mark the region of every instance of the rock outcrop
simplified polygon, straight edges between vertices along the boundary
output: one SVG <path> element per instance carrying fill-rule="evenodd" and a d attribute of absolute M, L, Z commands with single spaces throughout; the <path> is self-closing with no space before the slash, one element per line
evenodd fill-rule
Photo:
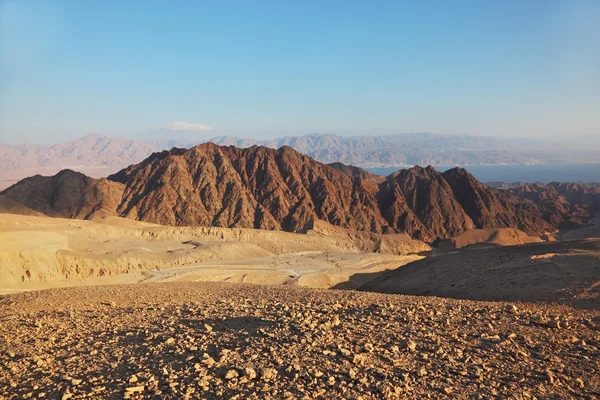
<path fill-rule="evenodd" d="M 457 168 L 441 173 L 431 167 L 417 167 L 399 171 L 385 178 L 374 175 L 355 167 L 338 164 L 327 166 L 286 146 L 276 150 L 257 145 L 244 149 L 207 143 L 188 149 L 174 149 L 153 154 L 142 162 L 124 169 L 106 179 L 96 180 L 71 171 L 64 171 L 51 178 L 37 176 L 26 179 L 1 193 L 8 198 L 47 215 L 71 218 L 90 218 L 100 213 L 167 225 L 211 226 L 268 229 L 303 232 L 313 226 L 315 220 L 322 220 L 336 226 L 375 233 L 407 233 L 414 238 L 430 242 L 438 238 L 449 238 L 474 228 L 516 228 L 536 235 L 555 230 L 557 226 L 556 213 L 506 191 L 491 188 L 479 182 L 465 170 Z"/>
<path fill-rule="evenodd" d="M 89 219 L 97 217 L 116 215 L 116 209 L 121 200 L 124 188 L 122 184 L 104 179 L 94 179 L 77 172 L 69 170 L 63 170 L 54 176 L 46 177 L 38 175 L 24 179 L 2 192 L 3 196 L 30 209 L 52 217 Z"/>

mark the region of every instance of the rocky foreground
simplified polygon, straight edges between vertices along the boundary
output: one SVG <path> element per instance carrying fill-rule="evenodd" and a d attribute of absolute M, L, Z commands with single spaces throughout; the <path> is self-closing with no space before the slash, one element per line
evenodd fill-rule
<path fill-rule="evenodd" d="M 295 288 L 200 283 L 167 283 L 59 289 L 0 297 L 0 399 L 43 398 L 58 399 L 97 398 L 240 398 L 567 398 L 590 399 L 600 397 L 600 310 L 583 310 L 543 304 L 498 303 Z"/>

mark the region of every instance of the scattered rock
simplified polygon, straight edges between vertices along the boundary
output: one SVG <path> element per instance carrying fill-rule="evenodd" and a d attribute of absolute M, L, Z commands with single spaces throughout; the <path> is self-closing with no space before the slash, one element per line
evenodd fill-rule
<path fill-rule="evenodd" d="M 83 288 L 32 292 L 7 296 L 14 300 L 9 307 L 0 296 L 0 366 L 0 393 L 8 398 L 46 398 L 55 399 L 94 398 L 191 398 L 248 398 L 283 399 L 319 397 L 362 399 L 381 398 L 511 398 L 517 392 L 524 398 L 593 398 L 600 389 L 596 362 L 600 345 L 598 333 L 591 326 L 599 312 L 523 303 L 515 313 L 493 304 L 447 299 L 301 289 L 292 286 L 268 287 L 225 284 L 173 284 Z M 119 306 L 109 310 L 97 299 L 114 298 Z M 29 322 L 36 319 L 43 322 L 41 329 Z M 549 329 L 554 322 L 562 329 Z"/>
<path fill-rule="evenodd" d="M 417 346 L 415 342 L 409 339 L 405 339 L 400 342 L 400 347 L 404 349 L 407 349 L 411 351 L 415 351 Z"/>
<path fill-rule="evenodd" d="M 269 380 L 273 379 L 277 376 L 278 372 L 273 368 L 263 368 L 261 371 L 261 379 L 265 380 Z"/>
<path fill-rule="evenodd" d="M 244 378 L 245 376 L 248 380 L 252 380 L 256 378 L 257 377 L 257 373 L 256 372 L 253 368 L 247 367 L 245 368 L 244 369 Z"/>
<path fill-rule="evenodd" d="M 239 375 L 239 374 L 235 369 L 231 369 L 230 371 L 229 369 L 225 375 L 225 379 L 227 380 L 230 380 L 238 377 Z"/>
<path fill-rule="evenodd" d="M 508 312 L 509 313 L 516 313 L 518 310 L 516 306 L 512 304 L 509 304 L 504 307 L 504 311 Z"/>

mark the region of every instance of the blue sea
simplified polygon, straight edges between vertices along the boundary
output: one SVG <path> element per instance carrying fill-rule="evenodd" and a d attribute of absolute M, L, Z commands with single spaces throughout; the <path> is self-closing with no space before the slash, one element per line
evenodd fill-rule
<path fill-rule="evenodd" d="M 510 165 L 488 166 L 467 166 L 463 167 L 476 177 L 479 181 L 486 182 L 535 182 L 546 183 L 554 181 L 565 182 L 600 182 L 600 163 L 596 164 L 565 164 L 555 165 L 551 164 L 545 165 Z M 386 176 L 398 170 L 407 167 L 399 167 L 397 168 L 367 168 L 367 170 L 373 173 Z M 443 171 L 452 168 L 452 166 L 435 166 L 436 170 Z"/>

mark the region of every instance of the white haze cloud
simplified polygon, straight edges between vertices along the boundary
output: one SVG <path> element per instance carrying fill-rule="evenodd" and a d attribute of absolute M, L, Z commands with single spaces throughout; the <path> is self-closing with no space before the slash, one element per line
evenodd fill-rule
<path fill-rule="evenodd" d="M 185 122 L 178 121 L 165 125 L 164 129 L 172 131 L 211 131 L 214 129 L 210 126 L 196 123 L 191 123 Z"/>

